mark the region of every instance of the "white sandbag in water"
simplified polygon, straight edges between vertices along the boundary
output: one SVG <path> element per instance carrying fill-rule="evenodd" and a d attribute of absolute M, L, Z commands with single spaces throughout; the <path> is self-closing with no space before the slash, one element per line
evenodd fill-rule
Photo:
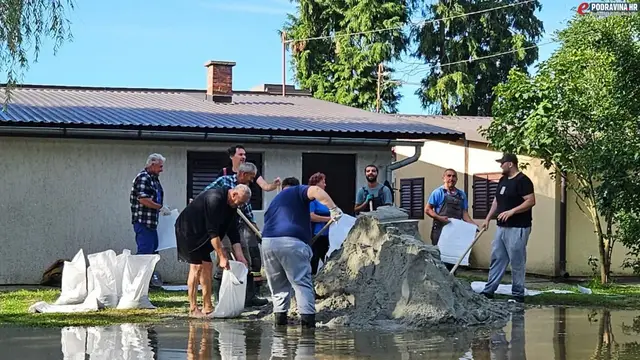
<path fill-rule="evenodd" d="M 139 308 L 146 309 L 155 309 L 155 307 L 150 301 L 148 297 L 149 286 L 152 275 L 156 265 L 160 259 L 160 255 L 155 254 L 153 255 L 130 255 L 125 257 L 126 260 L 123 272 L 122 283 L 122 295 L 117 306 L 118 309 L 135 309 Z"/>
<path fill-rule="evenodd" d="M 87 295 L 86 264 L 84 254 L 81 248 L 70 262 L 66 261 L 64 263 L 61 285 L 61 294 L 54 304 L 57 305 L 66 305 L 81 304 L 85 299 Z"/>
<path fill-rule="evenodd" d="M 101 308 L 107 308 L 116 307 L 118 302 L 117 283 L 116 260 L 116 253 L 112 250 L 108 250 L 103 252 L 88 255 L 89 263 L 90 263 L 94 287 L 93 292 L 88 296 L 93 296 L 98 302 Z"/>
<path fill-rule="evenodd" d="M 87 334 L 87 330 L 82 327 L 65 327 L 61 329 L 61 348 L 64 360 L 85 360 L 85 355 Z"/>
<path fill-rule="evenodd" d="M 122 295 L 122 280 L 127 257 L 131 255 L 131 251 L 125 248 L 121 254 L 116 256 L 116 285 L 117 289 L 118 299 L 120 299 Z"/>
<path fill-rule="evenodd" d="M 247 267 L 242 263 L 237 261 L 229 260 L 230 270 L 225 269 L 223 273 L 219 295 L 220 295 L 220 300 L 213 313 L 213 317 L 218 318 L 233 318 L 239 316 L 244 309 L 246 289 L 246 282 L 248 271 Z"/>

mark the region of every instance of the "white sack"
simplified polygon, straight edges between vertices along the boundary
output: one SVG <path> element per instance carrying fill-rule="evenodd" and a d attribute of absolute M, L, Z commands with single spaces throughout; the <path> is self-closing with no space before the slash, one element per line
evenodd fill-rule
<path fill-rule="evenodd" d="M 125 266 L 127 257 L 131 255 L 131 251 L 125 248 L 121 254 L 116 256 L 116 284 L 118 299 L 122 296 L 122 280 Z"/>
<path fill-rule="evenodd" d="M 179 215 L 178 209 L 172 209 L 170 215 L 159 215 L 157 228 L 158 240 L 158 246 L 157 251 L 159 251 L 172 248 L 176 248 L 175 223 Z"/>
<path fill-rule="evenodd" d="M 89 294 L 93 293 L 95 287 L 94 284 L 94 280 L 93 273 L 90 265 L 88 268 L 87 266 L 87 294 Z"/>
<path fill-rule="evenodd" d="M 476 234 L 477 226 L 458 219 L 449 218 L 450 222 L 445 225 L 442 229 L 438 244 L 441 255 L 441 259 L 444 263 L 455 264 L 474 241 Z M 469 266 L 469 258 L 471 251 L 468 251 L 459 265 L 465 266 Z"/>
<path fill-rule="evenodd" d="M 94 296 L 97 300 L 101 308 L 107 308 L 116 307 L 118 302 L 116 264 L 116 253 L 112 250 L 108 250 L 103 252 L 88 255 L 89 262 L 92 270 L 94 285 L 94 291 L 88 296 Z"/>
<path fill-rule="evenodd" d="M 152 275 L 156 265 L 160 259 L 160 255 L 155 254 L 153 255 L 132 255 L 126 256 L 126 261 L 123 272 L 122 283 L 122 295 L 117 306 L 118 309 L 133 309 L 137 308 L 152 309 L 156 308 L 150 301 L 148 297 L 149 286 Z"/>
<path fill-rule="evenodd" d="M 122 336 L 121 337 L 121 343 L 118 347 L 122 352 L 122 356 L 117 359 L 127 360 L 144 359 L 154 359 L 154 351 L 149 342 L 149 331 L 146 326 L 135 324 L 121 324 L 120 327 Z"/>
<path fill-rule="evenodd" d="M 342 245 L 351 229 L 355 225 L 356 218 L 346 214 L 345 214 L 336 222 L 332 223 L 329 227 L 329 249 L 326 255 L 327 258 L 329 258 L 333 252 L 341 248 Z"/>
<path fill-rule="evenodd" d="M 537 290 L 533 290 L 525 289 L 525 296 L 535 296 L 544 293 L 569 294 L 575 293 L 575 292 L 567 290 L 552 289 L 543 291 Z M 512 295 L 512 285 L 508 284 L 500 284 L 496 290 L 495 294 L 506 295 Z M 481 293 L 484 289 L 486 282 L 474 281 L 471 285 L 472 290 L 477 293 Z"/>
<path fill-rule="evenodd" d="M 244 309 L 246 289 L 246 282 L 248 271 L 247 267 L 243 263 L 231 260 L 229 260 L 230 270 L 224 269 L 220 289 L 220 300 L 214 311 L 213 316 L 216 318 L 233 318 L 239 316 Z"/>
<path fill-rule="evenodd" d="M 62 305 L 81 304 L 85 299 L 87 295 L 86 267 L 86 263 L 83 251 L 81 248 L 71 261 L 72 262 L 65 261 L 63 269 L 61 285 L 61 294 L 54 304 L 57 305 Z"/>
<path fill-rule="evenodd" d="M 33 313 L 72 313 L 91 312 L 99 310 L 97 300 L 93 296 L 88 296 L 82 304 L 75 304 L 61 305 L 49 304 L 43 301 L 38 302 L 34 304 L 29 307 L 28 312 Z"/>
<path fill-rule="evenodd" d="M 87 335 L 86 329 L 82 327 L 65 327 L 61 329 L 61 348 L 64 360 L 85 360 L 85 347 Z"/>

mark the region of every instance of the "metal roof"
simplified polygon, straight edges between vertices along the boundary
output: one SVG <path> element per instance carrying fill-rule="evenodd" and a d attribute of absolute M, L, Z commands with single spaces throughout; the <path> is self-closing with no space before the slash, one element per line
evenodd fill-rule
<path fill-rule="evenodd" d="M 231 132 L 257 134 L 321 134 L 333 136 L 364 137 L 387 139 L 407 138 L 462 137 L 460 132 L 422 122 L 387 114 L 379 114 L 305 96 L 289 96 L 273 95 L 257 92 L 235 92 L 231 103 L 217 103 L 206 97 L 204 90 L 105 88 L 23 85 L 14 89 L 6 111 L 0 111 L 0 125 L 35 126 L 39 127 L 56 126 L 103 128 L 152 129 L 182 131 Z M 0 90 L 0 101 L 4 101 L 4 91 Z"/>
<path fill-rule="evenodd" d="M 464 133 L 467 140 L 483 143 L 489 143 L 479 132 L 479 127 L 486 127 L 493 121 L 492 117 L 472 116 L 456 116 L 434 115 L 397 115 L 398 117 L 434 126 L 443 127 Z"/>

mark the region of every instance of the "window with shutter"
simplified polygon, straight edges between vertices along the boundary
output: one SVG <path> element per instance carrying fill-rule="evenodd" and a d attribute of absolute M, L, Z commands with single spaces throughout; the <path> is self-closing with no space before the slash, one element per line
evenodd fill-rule
<path fill-rule="evenodd" d="M 425 202 L 424 195 L 424 178 L 409 178 L 400 180 L 400 207 L 409 212 L 409 219 L 424 219 L 424 206 Z"/>
<path fill-rule="evenodd" d="M 501 173 L 482 173 L 482 174 L 473 174 L 473 204 L 472 206 L 474 219 L 485 219 L 490 209 L 497 190 L 498 182 L 502 175 Z M 493 218 L 497 218 L 497 214 L 494 214 Z"/>
<path fill-rule="evenodd" d="M 219 172 L 226 166 L 230 166 L 230 160 L 225 151 L 218 152 L 187 152 L 187 203 L 189 198 L 193 198 L 202 192 L 204 188 L 216 179 Z M 254 181 L 250 186 L 252 192 L 251 205 L 254 210 L 262 210 L 263 198 L 262 190 Z M 247 153 L 247 161 L 256 165 L 259 174 L 262 174 L 263 168 L 262 153 Z"/>

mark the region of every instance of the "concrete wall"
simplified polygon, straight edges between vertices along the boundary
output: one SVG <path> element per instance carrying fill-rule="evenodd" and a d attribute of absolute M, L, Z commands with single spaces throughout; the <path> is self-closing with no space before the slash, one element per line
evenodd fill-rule
<path fill-rule="evenodd" d="M 185 206 L 187 177 L 187 151 L 221 151 L 232 144 L 189 143 L 134 141 L 15 138 L 0 137 L 0 170 L 3 186 L 0 195 L 0 242 L 2 246 L 0 253 L 0 284 L 31 284 L 39 282 L 43 271 L 54 261 L 61 258 L 72 258 L 81 247 L 86 254 L 112 249 L 119 253 L 126 248 L 135 251 L 134 235 L 130 221 L 129 194 L 133 178 L 143 167 L 149 153 L 158 152 L 168 158 L 161 179 L 165 191 L 165 204 L 181 209 Z M 263 152 L 264 166 L 263 176 L 270 182 L 274 177 L 302 176 L 302 152 L 316 152 L 357 153 L 357 187 L 366 182 L 362 170 L 368 163 L 375 163 L 384 169 L 391 161 L 390 149 L 330 148 L 276 145 L 262 146 L 247 145 L 248 152 Z M 177 252 L 173 249 L 161 252 L 162 259 L 157 267 L 165 281 L 185 283 L 187 264 L 177 262 Z M 264 193 L 265 208 L 277 193 Z"/>
<path fill-rule="evenodd" d="M 545 169 L 535 161 L 525 157 L 520 157 L 520 162 L 530 162 L 529 166 L 523 172 L 533 180 L 536 196 L 536 205 L 533 211 L 533 226 L 528 245 L 528 252 L 527 271 L 531 273 L 553 275 L 555 270 L 557 241 L 557 207 L 556 200 L 559 196 L 556 182 L 552 180 Z M 458 189 L 464 189 L 465 163 L 464 147 L 462 142 L 452 142 L 426 141 L 419 161 L 396 171 L 395 179 L 418 177 L 425 177 L 425 203 L 432 191 L 437 187 L 442 185 L 442 174 L 446 168 L 454 168 L 458 173 Z M 501 153 L 488 149 L 486 145 L 478 143 L 469 143 L 468 184 L 469 212 L 473 217 L 472 205 L 473 201 L 473 174 L 502 171 L 494 160 L 500 158 Z M 472 267 L 488 269 L 490 261 L 491 242 L 495 233 L 495 220 L 474 247 L 471 253 L 470 259 Z M 419 223 L 423 238 L 429 241 L 432 219 L 425 215 L 425 219 Z M 412 155 L 414 150 L 408 147 L 396 147 L 396 151 L 399 160 Z M 473 219 L 479 226 L 484 219 Z"/>
<path fill-rule="evenodd" d="M 571 240 L 567 242 L 567 272 L 571 275 L 591 275 L 592 271 L 588 261 L 590 255 L 599 258 L 598 241 L 594 226 L 587 215 L 584 214 L 580 208 L 587 212 L 587 207 L 577 199 L 576 193 L 570 190 L 567 193 L 567 238 Z M 626 269 L 622 268 L 622 264 L 629 249 L 617 242 L 614 246 L 612 257 L 612 262 L 611 271 L 614 276 L 627 275 L 633 275 L 632 269 Z"/>

